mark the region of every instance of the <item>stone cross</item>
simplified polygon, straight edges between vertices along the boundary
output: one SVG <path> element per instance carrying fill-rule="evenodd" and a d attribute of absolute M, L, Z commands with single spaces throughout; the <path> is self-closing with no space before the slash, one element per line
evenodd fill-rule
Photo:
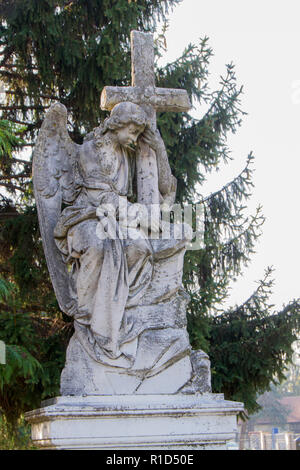
<path fill-rule="evenodd" d="M 156 112 L 163 111 L 180 112 L 187 111 L 192 107 L 186 90 L 159 88 L 155 87 L 154 60 L 154 44 L 152 34 L 135 31 L 131 31 L 132 86 L 117 87 L 107 86 L 103 89 L 101 96 L 101 109 L 110 111 L 117 103 L 129 101 L 139 105 L 143 108 L 147 115 L 150 128 L 154 131 L 156 130 Z M 146 144 L 141 142 L 137 151 L 137 182 L 138 202 L 142 204 L 159 204 L 158 173 L 155 152 Z"/>

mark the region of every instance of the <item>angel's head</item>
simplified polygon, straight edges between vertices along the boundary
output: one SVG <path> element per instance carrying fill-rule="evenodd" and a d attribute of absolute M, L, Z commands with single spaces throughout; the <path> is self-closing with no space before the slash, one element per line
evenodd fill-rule
<path fill-rule="evenodd" d="M 102 133 L 112 132 L 119 144 L 125 147 L 130 147 L 130 145 L 135 144 L 138 138 L 144 131 L 147 123 L 147 118 L 145 113 L 141 107 L 131 102 L 123 102 L 114 106 L 109 117 L 104 122 L 102 129 Z"/>

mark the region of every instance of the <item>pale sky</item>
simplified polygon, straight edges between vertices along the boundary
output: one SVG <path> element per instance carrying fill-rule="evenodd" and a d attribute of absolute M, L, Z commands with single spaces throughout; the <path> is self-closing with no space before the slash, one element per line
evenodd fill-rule
<path fill-rule="evenodd" d="M 210 68 L 211 76 L 210 83 L 213 89 L 217 84 L 219 76 L 225 72 L 225 64 L 234 62 L 239 86 L 244 84 L 244 93 L 242 97 L 242 109 L 248 113 L 244 118 L 242 126 L 228 141 L 234 161 L 222 167 L 218 174 L 209 176 L 201 191 L 205 195 L 220 188 L 240 172 L 245 165 L 247 156 L 252 150 L 255 157 L 254 187 L 251 205 L 254 209 L 260 202 L 266 220 L 260 240 L 256 246 L 256 252 L 249 267 L 245 269 L 243 278 L 234 283 L 229 304 L 243 302 L 257 286 L 255 281 L 262 278 L 266 266 L 274 266 L 276 282 L 272 299 L 277 309 L 281 309 L 283 303 L 300 296 L 299 273 L 300 259 L 299 250 L 300 234 L 299 211 L 300 133 L 300 0 L 242 0 L 184 0 L 169 16 L 170 23 L 167 38 L 168 51 L 166 57 L 168 62 L 178 58 L 186 46 L 205 36 L 210 38 L 209 44 L 214 52 Z M 203 111 L 197 108 L 193 114 L 199 118 Z"/>

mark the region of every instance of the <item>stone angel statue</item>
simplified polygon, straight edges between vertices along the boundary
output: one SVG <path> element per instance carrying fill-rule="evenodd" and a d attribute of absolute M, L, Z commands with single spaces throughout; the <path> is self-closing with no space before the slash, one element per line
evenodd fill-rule
<path fill-rule="evenodd" d="M 66 362 L 61 378 L 61 395 L 104 394 L 137 394 L 195 392 L 197 371 L 208 358 L 202 356 L 193 362 L 195 354 L 191 349 L 187 332 L 185 311 L 188 298 L 182 286 L 182 268 L 188 237 L 184 235 L 178 239 L 173 236 L 166 240 L 158 236 L 152 239 L 149 235 L 151 229 L 159 233 L 159 226 L 150 227 L 148 214 L 141 205 L 134 202 L 136 167 L 134 146 L 141 139 L 155 150 L 158 170 L 158 185 L 162 204 L 173 205 L 176 189 L 176 181 L 171 172 L 164 143 L 158 132 L 152 132 L 147 125 L 147 118 L 141 106 L 128 102 L 116 104 L 107 119 L 85 138 L 82 146 L 73 142 L 67 131 L 67 109 L 58 102 L 49 109 L 39 133 L 33 157 L 34 187 L 42 239 L 49 272 L 60 308 L 74 319 L 75 331 L 68 346 Z"/>

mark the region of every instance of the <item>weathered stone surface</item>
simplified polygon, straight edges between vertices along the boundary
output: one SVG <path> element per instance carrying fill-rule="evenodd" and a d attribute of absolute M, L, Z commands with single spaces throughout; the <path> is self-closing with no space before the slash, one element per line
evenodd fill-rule
<path fill-rule="evenodd" d="M 159 341 L 160 338 L 153 335 L 145 334 L 140 337 L 141 344 L 140 349 L 140 355 L 138 357 L 134 368 L 129 371 L 120 368 L 112 367 L 95 362 L 85 351 L 75 334 L 71 339 L 67 352 L 66 364 L 61 377 L 61 395 L 121 395 L 144 394 L 175 393 L 185 384 L 189 381 L 192 375 L 192 369 L 189 356 L 186 356 L 179 360 L 174 361 L 174 347 L 169 358 L 162 358 L 161 363 L 156 363 L 156 370 L 152 368 L 153 353 L 157 355 L 157 347 L 154 348 L 154 341 Z M 166 368 L 164 363 L 169 360 L 170 365 Z M 162 333 L 168 335 L 168 330 L 164 330 Z M 150 371 L 147 375 L 147 366 Z"/>
<path fill-rule="evenodd" d="M 191 379 L 181 388 L 180 393 L 191 394 L 199 394 L 207 393 L 211 392 L 211 377 L 210 362 L 209 358 L 207 354 L 200 350 L 192 350 L 191 353 L 192 375 Z"/>
<path fill-rule="evenodd" d="M 142 102 L 153 107 L 158 112 L 185 112 L 189 110 L 191 106 L 186 90 L 176 89 L 170 89 L 155 87 L 149 87 L 145 92 L 144 88 L 136 86 L 120 87 L 122 86 L 106 86 L 103 90 L 101 96 L 101 109 L 112 110 L 115 105 L 121 102 L 129 101 L 139 105 Z"/>
<path fill-rule="evenodd" d="M 102 107 L 111 111 L 110 116 L 77 146 L 67 133 L 67 109 L 57 102 L 48 112 L 39 134 L 33 157 L 34 187 L 45 254 L 52 282 L 61 310 L 74 318 L 75 332 L 69 343 L 65 365 L 61 377 L 61 397 L 42 404 L 42 408 L 26 414 L 26 418 L 32 425 L 33 442 L 42 448 L 75 449 L 224 449 L 228 440 L 233 438 L 237 413 L 242 410 L 242 404 L 224 401 L 223 396 L 211 394 L 209 357 L 203 351 L 192 351 L 186 327 L 186 307 L 189 299 L 182 286 L 183 259 L 192 229 L 184 224 L 173 225 L 160 218 L 160 210 L 164 213 L 175 203 L 176 180 L 172 175 L 164 143 L 156 128 L 156 111 L 185 111 L 191 107 L 186 91 L 155 88 L 153 39 L 151 35 L 134 31 L 132 35 L 132 87 L 106 87 L 102 94 Z"/>
<path fill-rule="evenodd" d="M 222 395 L 134 395 L 74 397 L 59 397 L 42 403 L 42 408 L 26 414 L 26 418 L 31 424 L 33 441 L 35 445 L 47 449 L 99 449 L 124 450 L 129 449 L 196 450 L 225 450 L 227 442 L 234 439 L 237 428 L 236 415 L 244 408 L 241 403 L 225 401 Z"/>
<path fill-rule="evenodd" d="M 53 283 L 60 295 L 63 311 L 74 316 L 76 335 L 69 348 L 61 386 L 62 393 L 76 394 L 83 393 L 114 393 L 115 388 L 103 376 L 105 367 L 115 367 L 114 384 L 119 373 L 123 393 L 136 393 L 139 383 L 133 376 L 145 379 L 157 375 L 152 381 L 159 388 L 158 374 L 163 377 L 162 370 L 170 367 L 184 358 L 187 369 L 168 391 L 175 393 L 191 377 L 190 348 L 186 327 L 185 311 L 187 299 L 182 287 L 182 275 L 184 252 L 188 240 L 183 233 L 181 240 L 174 238 L 174 229 L 170 230 L 170 239 L 163 240 L 156 227 L 157 239 L 151 239 L 152 221 L 145 218 L 139 204 L 132 204 L 127 199 L 132 188 L 131 166 L 134 162 L 125 149 L 129 142 L 137 140 L 145 128 L 146 119 L 145 114 L 139 106 L 131 103 L 122 103 L 116 106 L 104 124 L 80 146 L 75 146 L 66 134 L 66 109 L 59 104 L 53 106 L 46 116 L 35 151 L 34 160 L 34 184 L 47 260 Z M 155 185 L 164 187 L 163 195 L 174 194 L 173 181 L 161 136 L 148 133 L 147 139 L 158 141 L 156 158 L 162 160 L 161 183 L 158 177 Z M 120 206 L 120 200 L 125 204 L 126 224 Z M 68 205 L 61 213 L 62 202 Z M 165 391 L 165 381 L 161 380 L 161 385 Z M 77 341 L 82 349 L 79 355 Z M 137 227 L 138 222 L 142 224 L 142 229 Z M 123 231 L 121 238 L 118 227 Z M 73 379 L 74 389 L 70 386 Z M 130 376 L 124 380 L 124 374 Z"/>
<path fill-rule="evenodd" d="M 190 359 L 190 347 L 188 335 L 186 329 L 186 306 L 189 299 L 181 285 L 184 249 L 155 263 L 152 276 L 152 281 L 137 305 L 129 306 L 125 309 L 122 326 L 120 333 L 120 342 L 126 350 L 127 358 L 131 355 L 131 362 L 124 357 L 117 360 L 106 358 L 101 361 L 106 364 L 100 364 L 94 360 L 94 351 L 85 340 L 87 334 L 86 330 L 76 327 L 76 331 L 70 342 L 67 352 L 66 364 L 61 377 L 61 395 L 67 395 L 94 394 L 175 393 L 193 377 L 192 367 Z M 172 254 L 174 247 L 168 242 L 166 248 L 168 255 Z M 156 248 L 165 246 L 163 242 L 156 241 Z M 119 376 L 120 387 L 117 385 Z"/>
<path fill-rule="evenodd" d="M 168 111 L 177 112 L 182 112 L 187 111 L 192 107 L 186 90 L 176 89 L 164 89 L 155 87 L 154 63 L 154 50 L 153 35 L 137 31 L 132 31 L 131 36 L 132 80 L 132 87 L 114 87 L 108 86 L 103 89 L 101 97 L 101 108 L 110 111 L 117 103 L 129 101 L 141 106 L 147 116 L 147 123 L 154 132 L 156 129 L 156 112 Z M 158 165 L 160 176 L 163 180 L 164 165 L 160 165 L 157 161 L 155 153 L 150 146 L 140 142 L 137 151 L 136 159 L 137 165 L 137 190 L 138 202 L 144 204 L 159 204 L 160 200 L 157 183 L 158 177 Z M 168 158 L 164 155 L 164 160 Z"/>
<path fill-rule="evenodd" d="M 175 362 L 173 361 L 174 355 L 171 359 L 170 366 L 166 368 L 163 368 L 161 372 L 144 379 L 140 386 L 137 389 L 135 393 L 144 395 L 151 394 L 159 394 L 158 393 L 164 394 L 177 393 L 180 389 L 182 384 L 187 382 L 190 378 L 192 374 L 192 370 L 191 365 L 190 358 L 187 356 Z"/>
<path fill-rule="evenodd" d="M 75 396 L 86 395 L 114 395 L 133 394 L 141 381 L 139 377 L 132 375 L 124 374 L 116 372 L 116 368 L 96 362 L 84 349 L 75 334 L 71 339 L 67 349 L 66 364 L 61 376 L 61 387 L 60 391 L 61 395 L 71 395 Z"/>
<path fill-rule="evenodd" d="M 132 87 L 107 87 L 102 93 L 102 107 L 111 110 L 111 116 L 87 137 L 82 145 L 76 145 L 70 138 L 67 131 L 67 110 L 59 103 L 51 107 L 42 126 L 34 152 L 34 186 L 43 241 L 50 274 L 60 306 L 64 312 L 74 317 L 75 333 L 68 348 L 66 364 L 61 377 L 61 394 L 89 394 L 175 393 L 183 387 L 207 391 L 209 379 L 208 368 L 203 366 L 203 357 L 191 352 L 186 326 L 186 306 L 188 298 L 182 287 L 182 275 L 184 254 L 189 237 L 181 231 L 181 237 L 175 237 L 175 226 L 171 224 L 168 239 L 163 239 L 159 229 L 160 203 L 173 204 L 176 191 L 176 181 L 171 172 L 165 147 L 161 137 L 156 131 L 156 110 L 184 111 L 190 108 L 186 91 L 155 88 L 154 71 L 154 52 L 152 35 L 134 31 L 132 35 Z M 152 219 L 149 215 L 149 205 L 144 212 L 141 204 L 131 204 L 127 198 L 132 196 L 134 172 L 137 180 L 137 198 L 139 202 L 151 203 Z M 204 383 L 197 382 L 196 376 L 204 371 Z M 130 144 L 139 144 L 134 156 Z"/>

